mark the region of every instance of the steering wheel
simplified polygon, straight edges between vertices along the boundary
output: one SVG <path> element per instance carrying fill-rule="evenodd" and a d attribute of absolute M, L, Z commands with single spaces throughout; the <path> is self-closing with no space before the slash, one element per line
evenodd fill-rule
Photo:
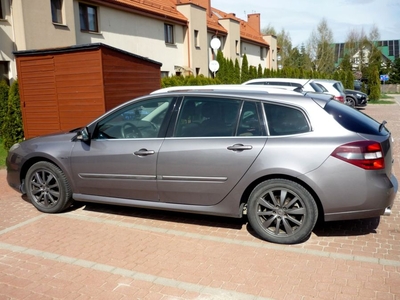
<path fill-rule="evenodd" d="M 128 123 L 124 123 L 121 127 L 121 134 L 123 138 L 142 138 L 142 134 L 141 133 L 137 127 L 131 123 L 127 122 Z"/>

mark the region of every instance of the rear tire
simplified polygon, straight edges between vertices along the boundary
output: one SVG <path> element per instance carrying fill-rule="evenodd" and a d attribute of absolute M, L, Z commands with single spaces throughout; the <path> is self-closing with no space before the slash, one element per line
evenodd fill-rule
<path fill-rule="evenodd" d="M 262 238 L 270 242 L 282 244 L 290 244 L 301 243 L 310 236 L 318 218 L 318 209 L 313 197 L 304 187 L 295 182 L 284 179 L 272 179 L 263 182 L 256 186 L 249 197 L 247 214 L 250 225 Z"/>
<path fill-rule="evenodd" d="M 356 100 L 352 97 L 346 97 L 346 104 L 349 106 L 354 108 L 356 105 Z"/>
<path fill-rule="evenodd" d="M 66 177 L 62 170 L 50 162 L 38 162 L 31 166 L 26 175 L 25 180 L 25 187 L 27 196 L 32 203 L 39 211 L 47 213 L 56 213 L 61 212 L 68 208 L 72 203 L 72 192 Z"/>

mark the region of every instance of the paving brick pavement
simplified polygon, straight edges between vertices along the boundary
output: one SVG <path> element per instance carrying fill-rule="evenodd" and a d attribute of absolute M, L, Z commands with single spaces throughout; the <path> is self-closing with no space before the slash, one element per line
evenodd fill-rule
<path fill-rule="evenodd" d="M 310 239 L 299 245 L 286 246 L 273 244 L 260 240 L 243 220 L 91 204 L 78 206 L 64 213 L 52 215 L 39 213 L 26 199 L 7 186 L 5 170 L 0 171 L 0 299 L 161 299 L 165 300 L 186 299 L 208 300 L 241 299 L 400 299 L 400 198 L 398 194 L 391 216 L 364 220 L 325 223 L 316 227 Z M 378 120 L 386 120 L 395 139 L 394 154 L 395 160 L 394 173 L 400 178 L 400 95 L 394 105 L 370 105 L 363 111 Z"/>

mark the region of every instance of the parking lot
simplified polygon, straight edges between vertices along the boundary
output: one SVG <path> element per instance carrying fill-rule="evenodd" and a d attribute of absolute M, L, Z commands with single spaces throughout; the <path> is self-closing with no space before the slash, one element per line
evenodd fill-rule
<path fill-rule="evenodd" d="M 310 238 L 302 244 L 286 246 L 268 243 L 257 237 L 244 220 L 93 204 L 79 205 L 62 214 L 41 214 L 21 195 L 9 188 L 6 182 L 6 170 L 1 169 L 0 177 L 0 299 L 202 299 L 360 299 L 400 299 L 400 194 L 397 195 L 391 216 L 371 219 L 318 224 Z M 370 105 L 362 110 L 379 121 L 386 120 L 394 138 L 394 173 L 400 180 L 400 94 L 393 105 Z"/>

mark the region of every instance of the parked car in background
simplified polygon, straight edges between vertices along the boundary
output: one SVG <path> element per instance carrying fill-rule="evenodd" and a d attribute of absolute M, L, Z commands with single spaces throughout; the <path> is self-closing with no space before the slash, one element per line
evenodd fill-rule
<path fill-rule="evenodd" d="M 335 100 L 344 103 L 346 102 L 346 97 L 345 90 L 341 81 L 324 79 L 314 79 L 313 81 L 325 92 L 333 95 Z"/>
<path fill-rule="evenodd" d="M 252 79 L 241 84 L 244 85 L 260 85 L 273 86 L 292 87 L 299 88 L 303 90 L 304 91 L 312 92 L 323 93 L 323 91 L 319 86 L 315 84 L 313 80 L 308 79 L 288 78 L 260 78 L 256 79 Z"/>
<path fill-rule="evenodd" d="M 361 91 L 362 87 L 362 84 L 360 80 L 354 80 L 354 90 L 359 91 Z"/>
<path fill-rule="evenodd" d="M 346 99 L 346 104 L 352 107 L 363 107 L 367 106 L 368 100 L 368 95 L 357 90 L 345 89 Z"/>
<path fill-rule="evenodd" d="M 358 111 L 334 101 L 330 95 L 259 90 L 246 88 L 213 87 L 197 88 L 182 87 L 174 90 L 162 90 L 127 102 L 111 110 L 83 128 L 26 140 L 11 147 L 7 159 L 7 180 L 9 185 L 24 194 L 38 210 L 47 213 L 63 212 L 75 201 L 100 203 L 242 218 L 246 214 L 250 225 L 261 238 L 271 242 L 286 244 L 300 243 L 309 237 L 318 219 L 328 221 L 376 217 L 390 214 L 398 184 L 392 172 L 393 156 L 392 138 L 384 123 L 380 123 Z"/>

